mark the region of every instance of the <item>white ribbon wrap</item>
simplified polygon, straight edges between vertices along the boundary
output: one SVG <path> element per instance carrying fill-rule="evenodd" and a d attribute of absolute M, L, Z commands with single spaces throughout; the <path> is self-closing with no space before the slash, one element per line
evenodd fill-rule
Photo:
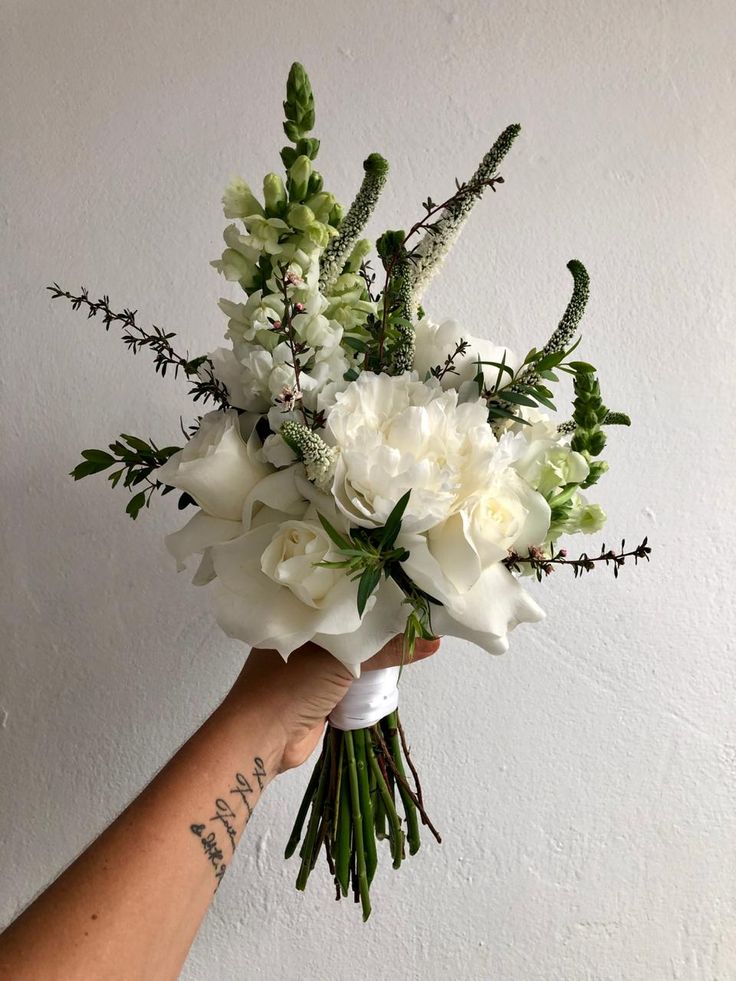
<path fill-rule="evenodd" d="M 352 683 L 346 694 L 329 716 L 329 721 L 332 726 L 344 731 L 351 731 L 371 726 L 395 710 L 398 705 L 398 689 L 397 684 L 400 671 L 399 666 L 363 672 L 359 678 Z"/>

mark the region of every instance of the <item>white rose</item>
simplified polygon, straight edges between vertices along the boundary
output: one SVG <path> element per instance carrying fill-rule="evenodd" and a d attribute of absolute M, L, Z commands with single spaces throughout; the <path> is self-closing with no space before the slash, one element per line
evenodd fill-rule
<path fill-rule="evenodd" d="M 258 458 L 260 442 L 254 433 L 245 444 L 241 435 L 238 413 L 233 409 L 226 412 L 210 412 L 203 418 L 198 432 L 161 467 L 154 471 L 154 479 L 188 493 L 205 513 L 214 517 L 240 521 L 245 501 L 253 487 L 272 470 Z"/>
<path fill-rule="evenodd" d="M 495 345 L 486 339 L 473 336 L 451 319 L 438 324 L 424 318 L 416 324 L 414 368 L 422 380 L 434 368 L 443 366 L 447 358 L 453 354 L 459 342 L 463 340 L 469 344 L 466 351 L 453 360 L 454 371 L 449 371 L 440 379 L 443 389 L 455 388 L 460 392 L 461 400 L 477 398 L 478 392 L 474 379 L 478 371 L 478 360 L 507 364 L 513 370 L 519 367 L 520 361 L 517 355 L 505 348 Z M 484 384 L 489 387 L 495 385 L 499 369 L 489 365 L 481 365 L 484 377 Z M 502 376 L 504 385 L 510 378 L 505 372 Z"/>
<path fill-rule="evenodd" d="M 335 550 L 332 542 L 322 526 L 316 522 L 292 520 L 281 524 L 261 556 L 261 571 L 278 585 L 286 586 L 302 602 L 316 609 L 324 608 L 339 600 L 339 594 L 346 589 L 347 580 L 344 570 L 321 567 L 318 563 L 339 561 L 341 557 Z"/>
<path fill-rule="evenodd" d="M 484 485 L 497 443 L 487 423 L 486 407 L 478 401 L 458 405 L 456 391 L 443 392 L 437 382 L 422 383 L 413 372 L 394 377 L 364 372 L 343 392 L 335 394 L 336 403 L 328 413 L 325 440 L 340 448 L 332 489 L 338 507 L 351 523 L 367 527 L 383 525 L 398 500 L 410 489 L 411 495 L 402 523 L 406 531 L 423 531 L 439 524 L 455 510 L 458 502 Z"/>
<path fill-rule="evenodd" d="M 450 516 L 440 525 L 429 530 L 427 537 L 429 550 L 439 563 L 445 576 L 460 593 L 470 589 L 490 566 L 501 561 L 512 548 L 523 553 L 532 545 L 540 545 L 545 541 L 550 523 L 550 508 L 543 496 L 528 486 L 513 469 L 505 469 L 493 477 L 490 483 L 466 502 L 460 510 Z"/>
<path fill-rule="evenodd" d="M 313 564 L 333 555 L 329 541 L 317 521 L 307 517 L 301 521 L 286 521 L 260 525 L 224 544 L 215 546 L 210 550 L 215 574 L 214 593 L 216 620 L 227 635 L 249 644 L 278 650 L 284 658 L 310 640 L 328 650 L 358 676 L 361 662 L 378 652 L 388 640 L 402 631 L 406 615 L 402 604 L 403 594 L 391 580 L 382 582 L 361 618 L 357 611 L 357 585 L 343 571 L 316 568 Z"/>
<path fill-rule="evenodd" d="M 535 601 L 524 591 L 515 577 L 499 561 L 489 565 L 469 588 L 465 589 L 451 580 L 433 552 L 426 535 L 406 535 L 402 532 L 398 543 L 409 550 L 409 558 L 401 565 L 416 585 L 440 602 L 442 606 L 432 606 L 432 623 L 435 633 L 463 638 L 494 654 L 504 653 L 508 648 L 508 633 L 522 622 L 534 622 L 544 618 L 544 613 Z"/>

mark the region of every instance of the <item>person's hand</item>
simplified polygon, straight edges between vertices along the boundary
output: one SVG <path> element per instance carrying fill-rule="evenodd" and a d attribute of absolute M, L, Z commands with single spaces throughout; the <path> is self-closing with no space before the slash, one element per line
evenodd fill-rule
<path fill-rule="evenodd" d="M 279 769 L 281 771 L 300 765 L 310 756 L 322 734 L 326 718 L 346 693 L 353 679 L 347 668 L 325 650 L 312 643 L 308 643 L 291 654 L 287 662 L 275 651 L 253 648 L 232 692 L 272 718 L 278 719 L 283 735 L 284 748 Z M 387 643 L 383 649 L 362 665 L 362 671 L 397 666 L 402 662 L 403 637 L 399 635 Z M 411 663 L 427 658 L 436 652 L 440 644 L 440 640 L 428 641 L 418 640 Z"/>

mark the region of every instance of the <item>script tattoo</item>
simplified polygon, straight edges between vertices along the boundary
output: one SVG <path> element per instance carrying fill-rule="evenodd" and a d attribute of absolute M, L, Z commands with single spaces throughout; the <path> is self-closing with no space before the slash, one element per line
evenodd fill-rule
<path fill-rule="evenodd" d="M 244 772 L 237 771 L 234 778 L 234 785 L 229 788 L 226 796 L 218 797 L 214 803 L 214 813 L 204 823 L 194 823 L 190 825 L 191 832 L 200 839 L 203 851 L 214 872 L 216 883 L 214 892 L 218 889 L 227 868 L 222 849 L 219 844 L 215 831 L 207 827 L 214 824 L 219 830 L 224 831 L 231 848 L 231 853 L 234 853 L 237 834 L 236 822 L 241 805 L 245 807 L 245 827 L 253 814 L 253 797 L 256 789 Z M 253 768 L 249 777 L 255 781 L 259 792 L 263 789 L 267 775 L 262 757 L 256 756 L 253 760 Z"/>

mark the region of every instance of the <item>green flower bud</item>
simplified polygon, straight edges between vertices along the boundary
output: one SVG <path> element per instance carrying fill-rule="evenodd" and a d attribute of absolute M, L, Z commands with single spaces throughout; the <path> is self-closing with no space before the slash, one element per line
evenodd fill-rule
<path fill-rule="evenodd" d="M 315 138 L 300 138 L 296 144 L 296 149 L 297 155 L 306 155 L 312 160 L 316 158 L 320 145 L 320 141 Z"/>
<path fill-rule="evenodd" d="M 587 488 L 595 484 L 609 469 L 609 464 L 605 461 L 595 461 L 590 464 L 590 471 L 588 476 L 585 481 L 581 484 L 581 487 Z"/>
<path fill-rule="evenodd" d="M 280 176 L 274 173 L 271 173 L 264 176 L 263 187 L 264 198 L 267 212 L 269 216 L 280 216 L 287 201 L 287 197 L 284 184 Z"/>
<path fill-rule="evenodd" d="M 378 253 L 385 265 L 400 249 L 406 237 L 405 230 L 388 230 L 380 236 L 376 244 Z"/>
<path fill-rule="evenodd" d="M 606 521 L 606 514 L 600 506 L 596 504 L 585 505 L 577 517 L 580 531 L 586 534 L 592 534 L 596 533 L 602 529 Z"/>
<path fill-rule="evenodd" d="M 286 120 L 284 124 L 284 130 L 288 138 L 295 143 L 307 132 L 313 128 L 315 116 L 313 95 L 309 79 L 302 65 L 295 62 L 291 67 L 287 81 L 286 98 L 284 109 Z"/>
<path fill-rule="evenodd" d="M 310 177 L 308 184 L 308 193 L 311 195 L 315 194 L 321 191 L 323 187 L 323 180 L 322 175 L 315 171 Z"/>
<path fill-rule="evenodd" d="M 606 442 L 606 435 L 601 429 L 592 434 L 588 442 L 588 451 L 593 456 L 598 456 L 604 449 Z"/>
<path fill-rule="evenodd" d="M 346 263 L 347 271 L 354 273 L 358 272 L 363 261 L 369 253 L 371 249 L 371 244 L 369 240 L 365 239 L 360 239 L 355 244 Z"/>
<path fill-rule="evenodd" d="M 315 214 L 310 208 L 302 204 L 294 204 L 288 209 L 287 219 L 288 223 L 291 227 L 300 231 L 307 231 L 315 221 Z"/>
<path fill-rule="evenodd" d="M 291 201 L 302 201 L 306 196 L 308 188 L 308 183 L 312 173 L 312 167 L 311 160 L 306 155 L 300 155 L 294 162 L 289 169 L 289 196 Z"/>
<path fill-rule="evenodd" d="M 340 225 L 344 216 L 344 209 L 340 203 L 336 202 L 330 212 L 328 223 L 334 228 L 338 228 Z"/>
<path fill-rule="evenodd" d="M 304 202 L 314 213 L 316 218 L 321 222 L 327 223 L 332 209 L 336 203 L 335 197 L 329 192 L 321 192 L 310 197 Z"/>

